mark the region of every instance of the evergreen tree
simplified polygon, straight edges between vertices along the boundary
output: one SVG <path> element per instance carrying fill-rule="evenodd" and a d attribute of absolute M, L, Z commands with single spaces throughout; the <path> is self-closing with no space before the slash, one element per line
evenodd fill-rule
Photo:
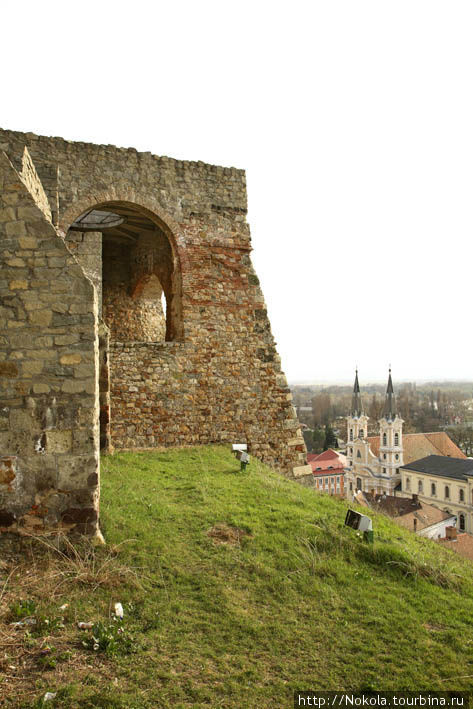
<path fill-rule="evenodd" d="M 305 443 L 306 444 L 307 452 L 310 453 L 313 451 L 313 433 L 310 429 L 306 429 L 302 431 L 302 432 Z"/>
<path fill-rule="evenodd" d="M 313 432 L 313 438 L 312 451 L 315 453 L 321 453 L 324 449 L 325 435 L 323 430 L 317 427 Z"/>
<path fill-rule="evenodd" d="M 337 439 L 331 426 L 327 423 L 325 426 L 325 438 L 323 448 L 324 451 L 329 448 L 333 448 L 337 447 Z"/>

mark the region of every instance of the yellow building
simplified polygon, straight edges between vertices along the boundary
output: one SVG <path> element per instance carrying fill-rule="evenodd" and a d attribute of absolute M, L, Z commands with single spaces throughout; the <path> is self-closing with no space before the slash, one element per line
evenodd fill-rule
<path fill-rule="evenodd" d="M 465 458 L 456 458 L 437 455 L 431 455 L 406 464 L 401 467 L 401 479 L 402 495 L 409 496 L 417 493 L 418 499 L 457 516 L 457 526 L 459 530 L 473 534 L 473 459 Z"/>

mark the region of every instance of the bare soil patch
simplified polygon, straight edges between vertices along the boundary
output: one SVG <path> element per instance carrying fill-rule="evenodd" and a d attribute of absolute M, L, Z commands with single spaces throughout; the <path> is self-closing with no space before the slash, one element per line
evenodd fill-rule
<path fill-rule="evenodd" d="M 214 543 L 221 544 L 238 545 L 244 537 L 251 537 L 250 533 L 246 530 L 223 523 L 218 523 L 208 530 L 207 535 L 213 539 Z"/>

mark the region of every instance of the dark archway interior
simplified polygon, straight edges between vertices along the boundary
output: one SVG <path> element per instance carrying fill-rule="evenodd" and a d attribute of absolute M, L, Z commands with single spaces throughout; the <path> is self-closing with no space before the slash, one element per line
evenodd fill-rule
<path fill-rule="evenodd" d="M 100 438 L 102 451 L 110 448 L 110 387 L 109 342 L 141 342 L 158 343 L 182 338 L 182 328 L 180 270 L 164 225 L 136 205 L 118 202 L 109 202 L 92 207 L 77 218 L 70 227 L 66 235 L 66 242 L 87 275 L 94 284 L 97 292 L 99 305 L 99 348 L 100 368 L 99 379 L 100 401 Z"/>
<path fill-rule="evenodd" d="M 111 202 L 94 206 L 78 217 L 71 226 L 66 238 L 86 273 L 95 283 L 99 296 L 99 306 L 103 320 L 110 330 L 110 340 L 120 342 L 136 341 L 143 342 L 155 342 L 168 341 L 178 338 L 181 331 L 179 299 L 179 274 L 171 245 L 164 229 L 139 206 L 127 203 Z"/>

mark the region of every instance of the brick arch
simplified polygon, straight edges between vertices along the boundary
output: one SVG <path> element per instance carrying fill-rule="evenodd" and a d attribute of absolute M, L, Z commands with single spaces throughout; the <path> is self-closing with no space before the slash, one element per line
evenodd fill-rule
<path fill-rule="evenodd" d="M 59 231 L 64 235 L 76 218 L 92 207 L 98 208 L 110 202 L 116 202 L 140 208 L 146 216 L 156 223 L 159 228 L 165 233 L 169 240 L 174 253 L 178 260 L 182 269 L 188 265 L 185 250 L 185 240 L 179 225 L 162 207 L 156 198 L 126 186 L 117 185 L 103 191 L 90 193 L 79 198 L 66 208 L 64 213 L 60 213 L 58 227 Z"/>
<path fill-rule="evenodd" d="M 145 216 L 155 223 L 168 239 L 173 256 L 174 262 L 173 296 L 168 314 L 168 320 L 166 328 L 166 339 L 184 340 L 184 321 L 182 309 L 182 303 L 183 295 L 182 290 L 183 272 L 188 268 L 188 260 L 185 250 L 185 240 L 179 225 L 176 221 L 165 212 L 155 198 L 146 194 L 142 194 L 131 188 L 116 186 L 102 192 L 94 192 L 78 199 L 65 210 L 60 216 L 58 229 L 63 237 L 76 218 L 93 207 L 98 209 L 108 207 L 113 211 L 113 204 L 119 204 L 136 208 Z"/>

